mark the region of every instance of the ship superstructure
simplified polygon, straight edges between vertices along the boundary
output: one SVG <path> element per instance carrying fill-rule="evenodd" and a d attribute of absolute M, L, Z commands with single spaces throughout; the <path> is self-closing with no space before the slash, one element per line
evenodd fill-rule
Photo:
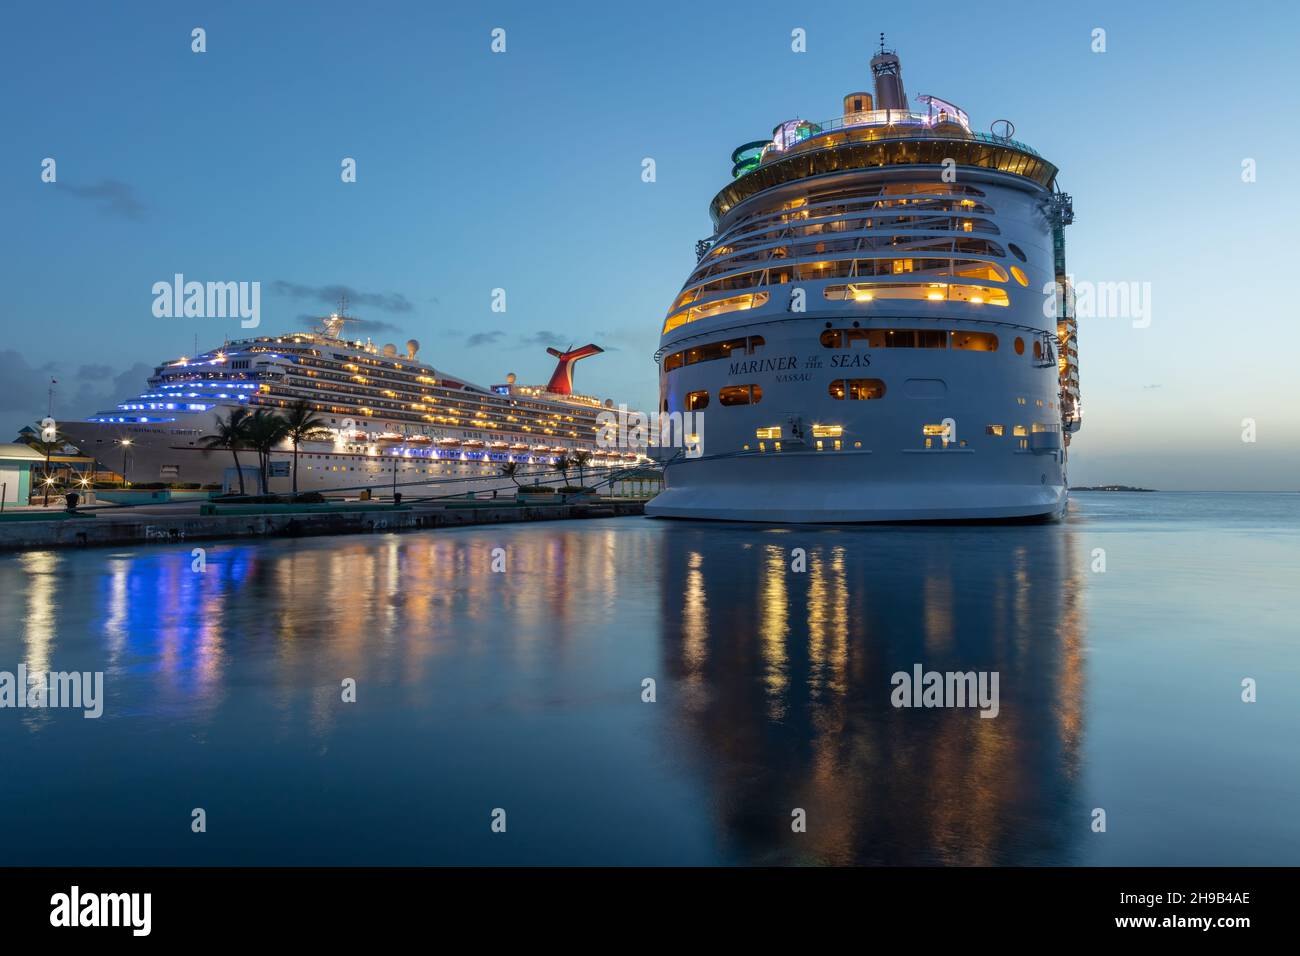
<path fill-rule="evenodd" d="M 1066 463 L 1070 436 L 1080 425 L 1076 332 L 1062 230 L 1073 219 L 1072 201 L 1056 187 L 1057 167 L 1013 136 L 1010 122 L 996 121 L 990 133 L 975 132 L 966 111 L 939 96 L 917 96 L 918 109 L 908 109 L 899 56 L 882 46 L 870 62 L 875 91 L 848 93 L 840 117 L 818 123 L 795 118 L 775 126 L 771 138 L 746 143 L 733 153 L 732 179 L 710 203 L 714 234 L 696 245 L 698 262 L 667 312 L 659 351 L 661 412 L 703 412 L 707 421 L 700 455 L 666 455 L 666 489 L 646 510 L 662 516 L 809 522 L 1052 518 L 1062 514 L 1067 500 Z"/>

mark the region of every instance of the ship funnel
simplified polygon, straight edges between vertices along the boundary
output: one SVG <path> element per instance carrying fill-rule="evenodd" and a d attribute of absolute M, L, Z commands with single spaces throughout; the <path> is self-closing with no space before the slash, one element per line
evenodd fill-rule
<path fill-rule="evenodd" d="M 869 61 L 874 79 L 876 109 L 907 110 L 907 101 L 901 74 L 901 62 L 895 51 L 886 49 L 884 37 L 882 32 L 880 51 Z"/>
<path fill-rule="evenodd" d="M 406 343 L 406 347 L 407 359 L 414 361 L 420 347 L 420 343 L 414 339 L 409 339 Z"/>
<path fill-rule="evenodd" d="M 548 348 L 547 352 L 558 359 L 556 368 L 547 386 L 547 390 L 553 393 L 563 395 L 569 395 L 573 393 L 573 364 L 578 360 L 603 352 L 603 349 L 593 344 L 588 344 L 578 348 L 562 352 L 553 348 Z"/>
<path fill-rule="evenodd" d="M 384 356 L 388 358 L 395 358 L 397 355 L 397 349 L 395 343 L 386 343 L 383 347 L 382 351 Z"/>

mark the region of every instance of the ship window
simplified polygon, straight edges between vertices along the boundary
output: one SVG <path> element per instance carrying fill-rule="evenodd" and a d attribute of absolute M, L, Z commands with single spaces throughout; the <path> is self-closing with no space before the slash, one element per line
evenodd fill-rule
<path fill-rule="evenodd" d="M 762 399 L 762 388 L 757 385 L 724 386 L 719 393 L 720 405 L 729 406 L 751 404 L 757 404 Z"/>
<path fill-rule="evenodd" d="M 706 408 L 709 402 L 709 392 L 706 390 L 687 393 L 685 405 L 687 411 L 694 411 Z"/>
<path fill-rule="evenodd" d="M 1023 425 L 1015 425 L 1013 429 L 1013 435 L 1018 437 L 1027 435 L 1027 428 Z"/>
<path fill-rule="evenodd" d="M 959 349 L 992 352 L 998 350 L 998 337 L 992 333 L 960 331 L 962 332 L 952 332 L 952 348 Z"/>
<path fill-rule="evenodd" d="M 1005 426 L 1001 424 L 992 424 L 986 426 L 986 434 L 1002 437 L 1005 433 Z"/>
<path fill-rule="evenodd" d="M 1008 243 L 1008 248 L 1012 254 L 1022 262 L 1026 262 L 1027 260 L 1026 256 L 1020 247 L 1013 243 Z"/>
<path fill-rule="evenodd" d="M 765 344 L 762 336 L 751 336 L 749 337 L 722 341 L 678 352 L 665 357 L 663 367 L 665 372 L 671 371 L 686 365 L 732 357 L 733 353 L 752 354 Z"/>
<path fill-rule="evenodd" d="M 1035 359 L 1041 359 L 1042 355 L 1042 343 L 1036 339 L 1033 344 L 1033 354 Z"/>
<path fill-rule="evenodd" d="M 690 364 L 730 357 L 732 352 L 738 350 L 742 352 L 746 349 L 746 339 L 741 339 L 718 342 L 686 350 L 685 355 L 685 363 Z"/>
<path fill-rule="evenodd" d="M 820 340 L 823 347 L 836 349 L 851 348 L 858 342 L 870 348 L 946 348 L 948 334 L 942 330 L 926 329 L 922 330 L 902 329 L 856 329 L 828 329 L 821 334 Z"/>
<path fill-rule="evenodd" d="M 874 379 L 853 379 L 849 380 L 832 380 L 828 387 L 828 392 L 833 399 L 840 400 L 868 400 L 881 398 L 885 393 L 885 385 L 882 380 Z"/>
<path fill-rule="evenodd" d="M 1024 343 L 1023 338 L 1017 337 L 1014 341 L 1014 349 L 1017 355 L 1024 355 Z"/>
<path fill-rule="evenodd" d="M 933 283 L 902 283 L 856 282 L 854 283 L 828 285 L 823 292 L 824 298 L 831 301 L 866 303 L 876 300 L 895 299 L 961 302 L 976 305 L 1009 306 L 1008 294 L 1001 288 L 937 282 Z"/>
<path fill-rule="evenodd" d="M 759 292 L 715 300 L 689 309 L 671 316 L 665 321 L 664 334 L 684 324 L 734 311 L 762 307 L 769 299 L 769 292 Z"/>

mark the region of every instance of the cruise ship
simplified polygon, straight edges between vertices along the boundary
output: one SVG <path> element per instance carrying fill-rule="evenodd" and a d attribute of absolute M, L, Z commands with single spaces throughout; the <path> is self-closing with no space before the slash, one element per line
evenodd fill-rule
<path fill-rule="evenodd" d="M 746 143 L 733 152 L 732 180 L 711 200 L 712 236 L 696 244 L 697 263 L 667 313 L 658 354 L 661 414 L 696 412 L 708 422 L 697 450 L 665 454 L 665 490 L 646 507 L 656 516 L 774 522 L 864 522 L 982 520 L 1053 520 L 1067 507 L 1067 445 L 1081 422 L 1073 296 L 1065 266 L 1063 228 L 1073 220 L 1072 200 L 1057 187 L 1057 167 L 1014 136 L 1010 121 L 994 120 L 988 133 L 973 130 L 967 112 L 948 100 L 924 94 L 908 107 L 899 56 L 882 39 L 871 65 L 873 91 L 846 94 L 841 115 L 825 121 L 787 120 L 769 138 Z"/>
<path fill-rule="evenodd" d="M 230 451 L 204 447 L 217 422 L 236 407 L 281 409 L 305 399 L 323 423 L 320 439 L 299 445 L 297 486 L 300 492 L 360 492 L 370 488 L 433 496 L 459 496 L 512 485 L 501 474 L 503 464 L 515 463 L 519 482 L 559 485 L 558 461 L 583 450 L 592 456 L 581 477 L 590 485 L 644 459 L 636 447 L 611 448 L 599 441 L 597 416 L 614 404 L 573 391 L 574 363 L 604 350 L 593 344 L 566 351 L 547 349 L 559 361 L 546 386 L 518 385 L 512 372 L 504 383 L 485 388 L 441 371 L 418 359 L 419 342 L 410 339 L 401 354 L 395 345 L 348 339 L 344 332 L 351 318 L 341 312 L 327 316 L 316 330 L 237 340 L 198 355 L 181 357 L 158 364 L 144 392 L 82 421 L 60 421 L 59 428 L 82 451 L 135 484 L 158 482 L 236 487 L 238 478 Z M 272 456 L 271 492 L 290 490 L 291 447 L 285 443 Z M 239 466 L 251 491 L 256 488 L 257 472 L 252 451 L 243 451 Z"/>

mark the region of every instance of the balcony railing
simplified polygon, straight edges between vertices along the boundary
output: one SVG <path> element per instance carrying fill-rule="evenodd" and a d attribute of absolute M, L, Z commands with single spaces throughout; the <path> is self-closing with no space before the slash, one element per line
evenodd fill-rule
<path fill-rule="evenodd" d="M 762 152 L 762 156 L 745 162 L 738 161 L 732 173 L 737 177 L 755 169 L 768 158 L 798 150 L 826 136 L 853 130 L 871 130 L 876 134 L 863 139 L 941 138 L 980 142 L 1000 146 L 1009 146 L 1034 156 L 1041 155 L 1025 143 L 1006 137 L 971 131 L 963 117 L 943 112 L 922 113 L 900 110 L 873 110 L 854 113 L 819 122 L 792 120 L 779 127 L 773 140 Z"/>

